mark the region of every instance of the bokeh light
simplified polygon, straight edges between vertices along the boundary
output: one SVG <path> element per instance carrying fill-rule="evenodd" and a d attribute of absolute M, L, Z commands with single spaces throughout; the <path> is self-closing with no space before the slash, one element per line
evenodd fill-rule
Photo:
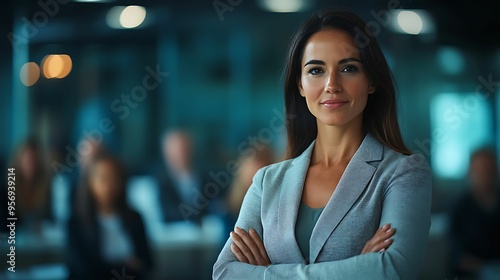
<path fill-rule="evenodd" d="M 109 27 L 117 29 L 121 29 L 122 27 L 120 23 L 120 17 L 123 11 L 126 7 L 124 6 L 113 6 L 107 13 L 106 18 L 106 22 Z"/>
<path fill-rule="evenodd" d="M 66 77 L 70 72 L 72 68 L 72 61 L 69 55 L 63 54 L 64 55 L 53 54 L 51 55 L 47 55 L 42 61 L 42 72 L 45 77 L 49 79 L 56 78 L 60 79 Z"/>
<path fill-rule="evenodd" d="M 309 1 L 299 0 L 262 0 L 259 2 L 261 7 L 265 10 L 270 12 L 285 13 L 297 12 L 302 11 L 308 7 Z"/>
<path fill-rule="evenodd" d="M 40 75 L 40 69 L 38 65 L 34 62 L 27 62 L 21 67 L 20 72 L 20 78 L 22 83 L 26 86 L 31 86 L 35 84 L 38 80 Z"/>
<path fill-rule="evenodd" d="M 441 68 L 445 73 L 450 74 L 458 74 L 462 72 L 465 68 L 465 60 L 463 55 L 458 48 L 445 46 L 440 48 L 437 52 L 437 60 Z"/>
<path fill-rule="evenodd" d="M 124 28 L 133 28 L 137 27 L 143 23 L 146 17 L 146 10 L 145 8 L 141 6 L 132 5 L 127 7 L 121 12 L 119 19 L 120 25 Z"/>
<path fill-rule="evenodd" d="M 71 72 L 72 68 L 72 61 L 70 56 L 66 54 L 59 55 L 63 62 L 63 68 L 57 78 L 63 78 L 67 76 Z"/>
<path fill-rule="evenodd" d="M 421 18 L 416 12 L 412 11 L 400 11 L 397 17 L 398 23 L 401 29 L 408 34 L 414 35 L 418 35 L 421 31 L 423 26 L 423 22 Z"/>

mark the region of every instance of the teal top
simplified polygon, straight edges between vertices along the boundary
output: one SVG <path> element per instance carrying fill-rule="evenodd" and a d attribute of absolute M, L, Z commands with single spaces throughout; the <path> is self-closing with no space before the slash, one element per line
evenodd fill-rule
<path fill-rule="evenodd" d="M 298 245 L 306 262 L 309 263 L 310 240 L 313 229 L 318 219 L 324 208 L 313 208 L 309 207 L 303 203 L 301 203 L 298 212 L 295 228 L 295 234 Z"/>

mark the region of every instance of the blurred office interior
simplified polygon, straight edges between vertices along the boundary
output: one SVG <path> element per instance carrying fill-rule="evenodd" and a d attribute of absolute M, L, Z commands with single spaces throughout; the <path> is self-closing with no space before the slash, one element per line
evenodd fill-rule
<path fill-rule="evenodd" d="M 66 279 L 70 274 L 67 224 L 73 213 L 87 156 L 95 145 L 118 158 L 127 171 L 126 201 L 142 218 L 153 261 L 148 279 L 211 279 L 212 266 L 237 214 L 231 196 L 240 204 L 243 191 L 230 192 L 249 178 L 256 168 L 284 157 L 286 142 L 282 70 L 289 40 L 300 23 L 314 10 L 325 7 L 341 7 L 354 11 L 365 20 L 384 51 L 396 81 L 401 128 L 407 147 L 428 159 L 433 171 L 433 218 L 425 264 L 419 279 L 455 279 L 449 215 L 457 201 L 472 189 L 469 168 L 470 158 L 476 150 L 486 148 L 500 157 L 500 19 L 494 1 L 328 0 L 212 0 L 201 1 L 121 0 L 7 0 L 1 4 L 0 81 L 0 164 L 6 177 L 8 167 L 32 169 L 35 160 L 44 174 L 31 190 L 17 185 L 17 197 L 35 205 L 25 209 L 27 218 L 16 229 L 16 274 L 7 272 L 7 229 L 2 225 L 0 241 L 0 279 Z M 162 204 L 168 193 L 164 190 L 170 181 L 196 186 L 190 197 L 181 191 L 175 206 L 189 201 L 180 217 L 174 218 Z M 194 176 L 170 180 L 165 174 L 179 175 L 184 170 Z M 261 161 L 248 163 L 248 158 L 266 151 Z M 173 134 L 178 135 L 180 144 L 167 144 Z M 168 163 L 190 158 L 176 169 Z M 2 198 L 2 224 L 5 218 L 6 199 Z M 110 271 L 109 278 L 118 277 L 122 271 Z M 170 158 L 169 150 L 178 151 L 177 157 Z M 494 171 L 495 183 L 498 191 L 498 173 Z M 248 166 L 249 171 L 238 170 L 238 166 Z"/>

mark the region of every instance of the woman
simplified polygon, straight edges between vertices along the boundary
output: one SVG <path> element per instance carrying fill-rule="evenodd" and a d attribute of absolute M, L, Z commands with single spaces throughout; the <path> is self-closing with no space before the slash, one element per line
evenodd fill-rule
<path fill-rule="evenodd" d="M 261 149 L 256 149 L 255 154 L 241 156 L 238 160 L 238 169 L 233 179 L 226 199 L 227 207 L 232 217 L 233 224 L 238 215 L 245 195 L 252 182 L 253 177 L 259 169 L 274 162 L 272 149 L 268 146 L 263 145 Z"/>
<path fill-rule="evenodd" d="M 374 37 L 360 18 L 349 12 L 338 10 L 323 10 L 312 15 L 300 28 L 292 41 L 286 68 L 285 101 L 287 115 L 295 115 L 287 123 L 289 159 L 260 169 L 255 176 L 244 200 L 236 226 L 214 266 L 213 278 L 220 279 L 416 279 L 421 267 L 430 225 L 431 179 L 429 167 L 422 156 L 411 154 L 402 141 L 397 120 L 394 86 L 388 65 Z M 362 44 L 354 39 L 367 38 Z"/>
<path fill-rule="evenodd" d="M 137 279 L 142 279 L 152 265 L 151 253 L 146 238 L 143 223 L 139 214 L 130 209 L 126 202 L 125 193 L 126 178 L 125 173 L 118 161 L 112 157 L 104 154 L 99 154 L 91 162 L 86 173 L 81 186 L 76 215 L 70 221 L 68 226 L 70 279 L 107 279 L 118 278 L 124 275 L 133 276 Z"/>
<path fill-rule="evenodd" d="M 37 232 L 40 231 L 43 220 L 49 220 L 52 218 L 51 207 L 51 198 L 50 194 L 51 188 L 51 178 L 43 159 L 43 154 L 40 146 L 38 142 L 35 138 L 28 138 L 24 144 L 20 148 L 14 161 L 13 165 L 16 169 L 16 213 L 24 229 Z"/>

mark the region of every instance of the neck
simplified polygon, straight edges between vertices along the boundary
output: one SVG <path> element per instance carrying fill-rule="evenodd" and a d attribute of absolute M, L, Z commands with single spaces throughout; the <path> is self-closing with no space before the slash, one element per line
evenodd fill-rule
<path fill-rule="evenodd" d="M 115 208 L 111 206 L 99 206 L 98 209 L 97 208 L 99 214 L 103 216 L 109 216 L 115 213 Z"/>
<path fill-rule="evenodd" d="M 192 169 L 189 165 L 177 166 L 171 165 L 167 165 L 167 168 L 168 172 L 179 175 L 181 174 L 184 175 L 189 175 L 192 173 Z"/>
<path fill-rule="evenodd" d="M 359 121 L 356 119 L 348 125 L 344 126 L 329 126 L 318 122 L 318 133 L 312 157 L 312 164 L 323 164 L 327 167 L 341 163 L 348 163 L 361 144 L 364 138 L 364 133 L 362 129 L 362 125 L 361 120 L 363 119 L 358 117 Z"/>

